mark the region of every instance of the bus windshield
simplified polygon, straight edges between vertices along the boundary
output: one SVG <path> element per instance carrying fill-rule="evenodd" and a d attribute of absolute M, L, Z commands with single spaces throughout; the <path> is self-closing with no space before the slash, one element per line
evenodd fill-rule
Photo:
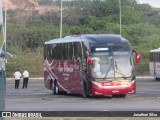
<path fill-rule="evenodd" d="M 92 49 L 93 67 L 93 76 L 95 79 L 96 80 L 101 80 L 117 78 L 125 78 L 123 79 L 131 78 L 133 69 L 133 62 L 131 57 L 132 57 L 130 48 L 128 47 L 130 46 L 113 46 L 106 49 L 102 48 L 100 49 L 94 48 Z"/>

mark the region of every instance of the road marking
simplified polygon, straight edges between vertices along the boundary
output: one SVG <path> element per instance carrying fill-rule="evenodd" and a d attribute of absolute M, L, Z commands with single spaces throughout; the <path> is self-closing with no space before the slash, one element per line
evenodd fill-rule
<path fill-rule="evenodd" d="M 92 103 L 97 103 L 106 102 L 108 100 L 102 100 L 104 101 L 99 101 L 89 102 Z"/>
<path fill-rule="evenodd" d="M 142 92 L 137 92 L 140 93 L 151 94 L 157 94 L 155 95 L 159 94 L 160 94 L 160 93 L 154 93 Z"/>
<path fill-rule="evenodd" d="M 146 103 L 156 101 L 158 100 L 146 100 L 148 101 L 138 102 L 141 103 Z"/>
<path fill-rule="evenodd" d="M 111 111 L 109 110 L 101 110 L 104 111 Z"/>

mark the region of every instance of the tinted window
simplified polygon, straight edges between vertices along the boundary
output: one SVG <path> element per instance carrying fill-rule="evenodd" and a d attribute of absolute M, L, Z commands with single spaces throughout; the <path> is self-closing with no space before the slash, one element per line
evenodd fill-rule
<path fill-rule="evenodd" d="M 75 42 L 74 44 L 73 42 L 74 50 L 74 55 L 76 60 L 79 58 L 83 59 L 82 58 L 82 51 L 80 42 Z"/>
<path fill-rule="evenodd" d="M 159 62 L 160 60 L 160 52 L 150 52 L 149 56 L 149 60 L 152 61 L 154 61 Z"/>
<path fill-rule="evenodd" d="M 55 59 L 56 60 L 77 60 L 79 56 L 81 59 L 82 57 L 82 50 L 80 42 L 73 42 L 75 43 L 70 42 L 72 43 L 62 43 L 47 45 L 45 47 L 45 58 L 47 58 L 49 60 Z"/>

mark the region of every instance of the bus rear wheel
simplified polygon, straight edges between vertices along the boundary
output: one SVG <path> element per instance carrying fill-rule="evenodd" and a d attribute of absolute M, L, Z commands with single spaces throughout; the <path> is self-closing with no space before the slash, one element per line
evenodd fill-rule
<path fill-rule="evenodd" d="M 52 84 L 52 94 L 58 94 L 59 93 L 59 89 L 57 84 L 58 83 L 54 82 Z"/>

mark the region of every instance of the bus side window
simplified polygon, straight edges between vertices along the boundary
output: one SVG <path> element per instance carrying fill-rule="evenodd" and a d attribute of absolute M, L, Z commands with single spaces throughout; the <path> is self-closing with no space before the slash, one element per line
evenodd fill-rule
<path fill-rule="evenodd" d="M 156 57 L 154 52 L 153 55 L 153 60 L 156 61 Z"/>
<path fill-rule="evenodd" d="M 73 51 L 73 47 L 72 43 L 68 43 L 67 47 L 67 51 L 68 55 L 67 53 L 68 59 L 69 60 L 73 60 L 74 58 Z"/>
<path fill-rule="evenodd" d="M 157 53 L 157 63 L 159 60 L 159 53 Z"/>
<path fill-rule="evenodd" d="M 51 58 L 51 50 L 52 50 L 50 45 L 48 45 L 47 50 L 47 55 L 46 55 L 48 60 L 52 59 Z"/>
<path fill-rule="evenodd" d="M 157 53 L 154 53 L 155 61 L 157 61 Z"/>
<path fill-rule="evenodd" d="M 75 42 L 74 45 L 75 54 L 75 58 L 76 60 L 81 59 L 82 59 L 82 51 L 81 47 L 80 42 Z"/>
<path fill-rule="evenodd" d="M 153 54 L 151 53 L 150 52 L 149 57 L 150 61 L 153 61 Z"/>
<path fill-rule="evenodd" d="M 66 44 L 65 48 L 66 58 L 64 59 L 69 60 L 70 60 L 70 43 L 64 43 Z"/>
<path fill-rule="evenodd" d="M 73 52 L 72 48 L 73 50 L 72 43 L 68 43 L 67 48 L 68 53 L 67 57 L 68 55 L 68 60 L 72 60 L 72 57 L 73 53 L 71 52 Z"/>
<path fill-rule="evenodd" d="M 75 60 L 75 51 L 73 41 L 70 46 L 71 47 L 70 52 L 71 50 L 71 57 L 72 55 L 71 60 Z"/>
<path fill-rule="evenodd" d="M 151 53 L 152 57 L 152 59 L 150 60 L 154 61 L 155 57 L 154 58 L 154 53 Z"/>

